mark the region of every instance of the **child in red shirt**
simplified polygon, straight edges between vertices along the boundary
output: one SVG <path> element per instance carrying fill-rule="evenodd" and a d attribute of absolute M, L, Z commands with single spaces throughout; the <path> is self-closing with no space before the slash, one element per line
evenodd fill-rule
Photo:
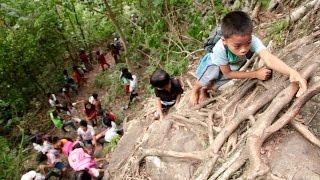
<path fill-rule="evenodd" d="M 87 83 L 87 81 L 84 75 L 84 73 L 81 69 L 82 72 L 80 72 L 79 67 L 75 66 L 73 66 L 73 75 L 76 80 L 78 87 L 80 87 L 82 82 L 85 84 Z"/>
<path fill-rule="evenodd" d="M 90 62 L 89 57 L 85 52 L 86 51 L 82 50 L 81 49 L 80 54 L 79 56 L 81 61 L 85 66 L 85 68 L 89 71 L 91 71 L 93 68 Z"/>
<path fill-rule="evenodd" d="M 85 116 L 86 116 L 86 120 L 89 122 L 90 121 L 92 122 L 92 126 L 96 126 L 97 124 L 97 114 L 95 106 L 88 101 L 85 101 L 84 105 L 84 109 L 82 110 Z"/>
<path fill-rule="evenodd" d="M 98 56 L 99 65 L 100 64 L 104 72 L 105 69 L 104 66 L 107 65 L 107 68 L 110 68 L 110 66 L 107 62 L 103 53 L 100 53 L 100 51 L 96 51 L 96 55 Z"/>

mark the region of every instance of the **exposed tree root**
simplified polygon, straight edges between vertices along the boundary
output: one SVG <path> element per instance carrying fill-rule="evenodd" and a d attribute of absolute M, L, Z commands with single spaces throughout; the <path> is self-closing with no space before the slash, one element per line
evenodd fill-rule
<path fill-rule="evenodd" d="M 208 118 L 207 119 L 208 130 L 209 144 L 212 144 L 213 142 L 213 123 L 214 113 L 212 110 L 209 114 Z"/>
<path fill-rule="evenodd" d="M 294 127 L 300 134 L 312 143 L 319 147 L 320 149 L 320 141 L 313 133 L 309 131 L 308 126 L 306 126 L 301 123 L 294 120 L 291 120 L 290 123 L 290 125 Z"/>
<path fill-rule="evenodd" d="M 238 157 L 237 160 L 222 174 L 221 175 L 218 179 L 225 180 L 226 180 L 230 179 L 231 175 L 235 173 L 237 171 L 246 163 L 248 158 L 246 154 L 247 153 L 242 152 L 240 155 L 239 159 Z"/>
<path fill-rule="evenodd" d="M 205 128 L 207 128 L 207 124 L 201 121 L 198 121 L 187 118 L 181 115 L 175 114 L 171 114 L 170 116 L 179 120 L 181 120 L 190 124 L 199 125 Z"/>
<path fill-rule="evenodd" d="M 248 137 L 247 146 L 249 151 L 248 153 L 250 162 L 250 166 L 248 172 L 249 176 L 247 176 L 247 179 L 256 179 L 257 177 L 265 175 L 269 170 L 266 164 L 263 163 L 260 154 L 260 150 L 264 141 L 263 137 L 264 131 L 270 125 L 277 115 L 282 109 L 285 106 L 290 102 L 296 93 L 299 87 L 295 84 L 291 84 L 291 85 L 278 94 L 268 107 L 259 118 L 255 123 L 252 128 L 252 130 Z M 318 66 L 317 64 L 312 64 L 302 72 L 302 76 L 308 79 Z"/>
<path fill-rule="evenodd" d="M 218 178 L 222 173 L 229 170 L 232 165 L 236 163 L 240 160 L 240 156 L 244 150 L 244 146 L 238 150 L 224 163 L 223 164 L 218 170 L 216 170 L 212 176 L 210 176 L 209 180 L 213 180 Z"/>

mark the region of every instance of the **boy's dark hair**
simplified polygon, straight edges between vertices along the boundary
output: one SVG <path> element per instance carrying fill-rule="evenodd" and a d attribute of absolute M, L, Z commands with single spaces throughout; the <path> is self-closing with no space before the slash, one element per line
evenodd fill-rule
<path fill-rule="evenodd" d="M 81 120 L 79 124 L 80 126 L 87 127 L 87 121 L 85 120 Z"/>
<path fill-rule="evenodd" d="M 96 55 L 100 55 L 100 51 L 96 51 Z"/>
<path fill-rule="evenodd" d="M 133 79 L 132 74 L 129 72 L 126 73 L 122 76 L 124 77 L 131 80 Z"/>
<path fill-rule="evenodd" d="M 63 72 L 64 75 L 68 75 L 68 73 L 66 69 L 64 69 Z"/>
<path fill-rule="evenodd" d="M 123 67 L 125 68 L 122 68 L 120 69 L 123 74 L 127 73 L 128 72 L 129 72 L 127 68 Z"/>
<path fill-rule="evenodd" d="M 60 139 L 58 136 L 49 136 L 47 140 L 49 141 L 47 142 L 51 142 L 49 143 L 53 144 L 57 143 Z"/>
<path fill-rule="evenodd" d="M 79 171 L 75 172 L 75 180 L 91 180 L 91 176 L 87 171 L 83 170 L 81 171 Z"/>
<path fill-rule="evenodd" d="M 57 117 L 58 116 L 58 112 L 57 111 L 53 111 L 52 113 L 53 117 Z"/>
<path fill-rule="evenodd" d="M 81 144 L 79 143 L 75 144 L 72 148 L 72 150 L 79 149 L 77 148 L 82 148 Z"/>
<path fill-rule="evenodd" d="M 165 86 L 166 85 L 170 82 L 170 75 L 165 71 L 161 69 L 156 69 L 153 73 L 150 78 L 150 84 L 154 87 L 158 87 L 160 88 Z"/>
<path fill-rule="evenodd" d="M 48 94 L 47 92 L 47 97 L 50 98 L 52 94 L 50 91 Z"/>
<path fill-rule="evenodd" d="M 103 126 L 108 127 L 112 127 L 111 121 L 109 117 L 110 116 L 106 116 L 101 120 L 103 121 L 101 121 Z"/>
<path fill-rule="evenodd" d="M 94 99 L 97 99 L 98 95 L 95 91 L 92 95 Z"/>
<path fill-rule="evenodd" d="M 229 38 L 233 35 L 247 35 L 252 33 L 253 29 L 253 25 L 251 19 L 247 13 L 240 11 L 233 11 L 229 13 L 222 19 L 221 27 L 222 31 L 222 36 L 225 38 Z"/>
<path fill-rule="evenodd" d="M 36 161 L 40 163 L 46 161 L 47 160 L 47 156 L 44 154 L 40 152 L 41 153 L 38 153 L 36 157 Z"/>

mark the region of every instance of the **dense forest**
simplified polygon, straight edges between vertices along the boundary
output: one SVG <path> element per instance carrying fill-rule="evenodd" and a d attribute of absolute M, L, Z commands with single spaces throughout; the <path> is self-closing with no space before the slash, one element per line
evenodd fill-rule
<path fill-rule="evenodd" d="M 71 70 L 72 66 L 80 65 L 79 53 L 82 48 L 89 54 L 90 59 L 94 60 L 97 47 L 110 51 L 110 44 L 114 38 L 119 38 L 123 46 L 120 62 L 116 64 L 112 71 L 98 76 L 95 80 L 97 86 L 109 86 L 115 90 L 115 94 L 108 96 L 110 102 L 120 94 L 121 86 L 115 82 L 118 76 L 118 69 L 125 66 L 131 69 L 135 67 L 143 67 L 143 72 L 140 77 L 148 77 L 158 67 L 165 69 L 170 75 L 182 75 L 190 69 L 194 70 L 200 58 L 204 54 L 203 43 L 224 15 L 233 10 L 243 10 L 249 12 L 255 24 L 262 24 L 267 21 L 259 34 L 264 37 L 266 42 L 273 40 L 273 48 L 283 47 L 294 40 L 293 35 L 289 36 L 289 31 L 300 37 L 315 31 L 316 24 L 315 20 L 319 11 L 319 1 L 304 2 L 297 0 L 287 0 L 280 3 L 275 0 L 257 0 L 243 1 L 214 0 L 210 1 L 196 0 L 95 0 L 1 0 L 0 5 L 0 79 L 0 166 L 1 170 L 0 179 L 19 179 L 23 168 L 20 164 L 31 158 L 28 153 L 30 150 L 29 143 L 25 141 L 25 135 L 27 131 L 38 129 L 50 129 L 49 123 L 39 123 L 41 118 L 48 118 L 46 113 L 49 108 L 46 96 L 48 92 L 58 92 L 60 87 L 63 83 L 62 73 L 64 69 Z M 289 15 L 282 13 L 276 21 L 270 22 L 267 16 L 259 17 L 258 12 L 285 11 L 287 7 L 293 9 L 302 6 L 306 6 L 304 12 Z M 145 92 L 146 97 L 153 92 L 150 85 L 146 85 Z M 309 24 L 304 24 L 299 21 L 302 17 L 311 19 Z M 306 14 L 309 7 L 317 7 L 312 14 Z M 303 27 L 302 31 L 295 31 Z"/>

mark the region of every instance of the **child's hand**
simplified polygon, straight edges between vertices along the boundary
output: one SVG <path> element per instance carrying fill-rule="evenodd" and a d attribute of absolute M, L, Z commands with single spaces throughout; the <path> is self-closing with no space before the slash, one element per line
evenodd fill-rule
<path fill-rule="evenodd" d="M 262 68 L 256 71 L 256 78 L 262 80 L 266 80 L 270 78 L 272 72 L 273 71 L 267 68 Z"/>
<path fill-rule="evenodd" d="M 290 82 L 297 83 L 298 83 L 299 87 L 299 89 L 296 95 L 296 97 L 298 97 L 302 95 L 307 89 L 307 81 L 296 71 L 294 70 L 290 72 Z"/>

